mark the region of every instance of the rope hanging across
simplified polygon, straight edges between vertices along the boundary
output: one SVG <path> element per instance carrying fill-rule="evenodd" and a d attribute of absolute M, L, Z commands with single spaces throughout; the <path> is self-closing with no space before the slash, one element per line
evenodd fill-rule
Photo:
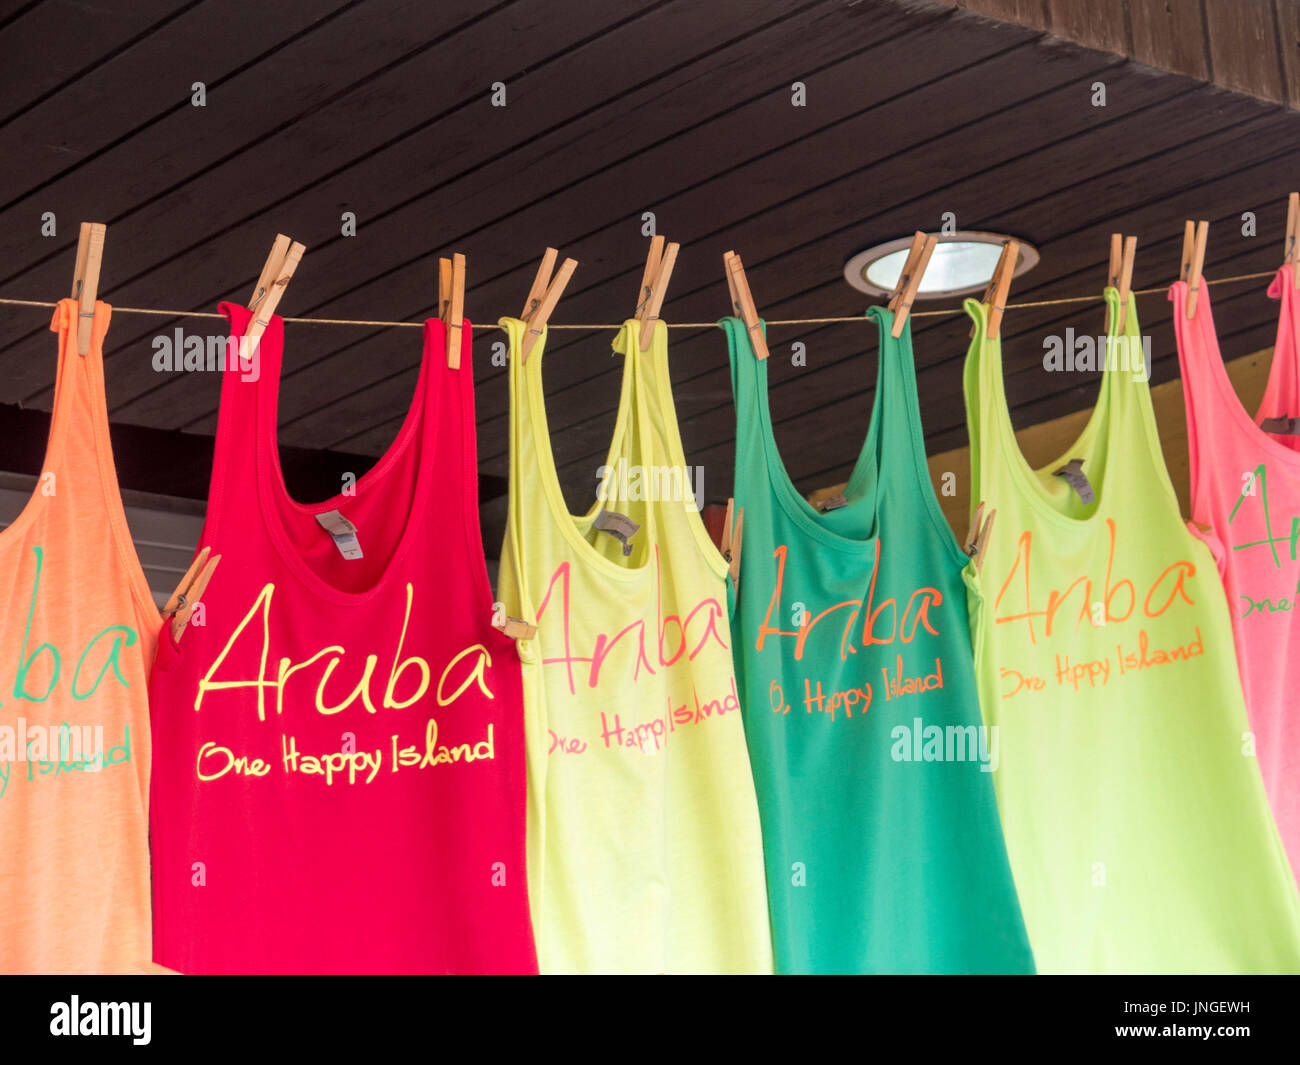
<path fill-rule="evenodd" d="M 397 328 L 423 328 L 423 322 L 406 322 L 305 317 L 282 317 L 283 321 L 289 323 Z M 225 319 L 221 313 L 114 306 L 113 314 L 136 314 L 169 317 L 185 317 Z M 768 326 L 813 325 L 844 323 L 864 323 L 869 320 L 860 315 L 765 320 Z M 1007 303 L 1006 310 L 1084 303 L 1101 302 L 1096 295 Z M 583 330 L 600 331 L 621 329 L 623 323 L 552 324 L 548 324 L 548 330 Z M 1221 278 L 1201 280 L 1208 286 L 1274 277 L 1276 270 Z M 909 317 L 916 318 L 954 316 L 964 314 L 962 307 L 939 310 L 913 311 Z M 0 305 L 54 308 L 57 302 L 0 298 Z M 717 327 L 716 321 L 704 322 L 665 322 L 669 329 L 709 329 Z M 1132 290 L 1132 295 L 1148 295 L 1166 292 L 1167 286 Z M 475 327 L 479 331 L 501 329 L 497 324 L 486 324 Z"/>

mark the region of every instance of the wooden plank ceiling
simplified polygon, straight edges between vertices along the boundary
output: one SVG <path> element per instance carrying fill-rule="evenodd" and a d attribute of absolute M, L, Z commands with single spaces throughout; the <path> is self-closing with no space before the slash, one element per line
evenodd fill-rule
<path fill-rule="evenodd" d="M 279 310 L 285 315 L 417 321 L 434 312 L 436 254 L 457 249 L 469 257 L 468 317 L 487 325 L 520 309 L 541 251 L 550 243 L 581 262 L 554 322 L 614 322 L 631 314 L 645 250 L 642 212 L 683 246 L 663 315 L 669 321 L 711 321 L 728 312 L 721 252 L 740 250 L 761 312 L 772 319 L 860 314 L 867 302 L 841 279 L 848 254 L 955 214 L 959 227 L 1007 232 L 1038 246 L 1043 262 L 1013 288 L 1013 301 L 1100 294 L 1111 230 L 1140 236 L 1135 288 L 1167 285 L 1176 272 L 1185 217 L 1211 220 L 1207 277 L 1271 270 L 1280 262 L 1285 194 L 1300 183 L 1300 116 L 1289 109 L 929 0 L 509 0 L 491 5 L 463 0 L 300 0 L 292 4 L 142 0 L 88 8 L 72 0 L 0 4 L 0 297 L 51 300 L 68 291 L 79 220 L 109 223 L 101 295 L 114 305 L 212 310 L 220 299 L 245 300 L 276 231 L 305 242 L 308 252 Z M 297 459 L 285 473 L 296 495 L 320 498 L 384 450 L 397 431 L 416 379 L 417 331 L 289 324 L 280 408 L 281 442 Z M 108 388 L 124 487 L 202 497 L 219 392 L 216 375 L 155 373 L 151 340 L 180 326 L 205 335 L 220 323 L 117 314 L 107 341 Z M 844 478 L 866 429 L 875 371 L 873 329 L 854 323 L 771 329 L 773 421 L 791 475 L 804 491 Z M 558 334 L 546 359 L 546 388 L 557 462 L 571 507 L 586 509 L 612 428 L 621 368 L 610 356 L 608 332 Z M 724 501 L 731 485 L 734 428 L 724 338 L 710 329 L 672 331 L 673 379 L 688 461 L 703 464 L 706 498 Z M 1019 427 L 1090 405 L 1096 379 L 1041 371 L 1044 335 L 1102 329 L 1101 303 L 1009 310 L 1005 320 L 1007 389 Z M 54 363 L 47 311 L 0 305 L 0 468 L 31 474 L 40 466 L 30 409 L 49 409 Z M 960 374 L 969 324 L 960 316 L 918 319 L 914 343 L 929 448 L 939 452 L 965 443 Z M 497 331 L 475 333 L 480 465 L 490 552 L 498 542 L 507 454 L 507 374 L 490 358 Z M 1262 281 L 1217 288 L 1214 307 L 1227 356 L 1270 345 L 1277 315 Z M 1177 374 L 1166 298 L 1141 297 L 1141 322 L 1153 339 L 1156 382 Z M 56 214 L 58 236 L 40 236 L 42 213 Z M 339 235 L 342 213 L 356 212 L 357 235 Z M 791 343 L 806 345 L 807 366 L 790 365 Z M 791 106 L 792 82 L 806 84 L 806 107 Z M 1246 211 L 1258 215 L 1258 237 L 1241 233 Z M 494 82 L 505 83 L 507 106 L 490 105 Z M 206 107 L 191 106 L 193 83 L 205 84 Z M 1106 106 L 1093 106 L 1094 83 L 1105 83 Z"/>

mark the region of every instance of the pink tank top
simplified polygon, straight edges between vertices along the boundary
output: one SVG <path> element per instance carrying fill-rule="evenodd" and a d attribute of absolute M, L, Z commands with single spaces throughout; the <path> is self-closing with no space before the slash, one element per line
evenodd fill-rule
<path fill-rule="evenodd" d="M 327 502 L 301 505 L 286 494 L 276 443 L 276 413 L 284 324 L 274 316 L 261 340 L 255 375 L 229 366 L 224 375 L 209 505 L 201 543 L 221 558 L 198 613 L 177 643 L 164 625 L 150 690 L 154 753 L 151 799 L 155 960 L 183 973 L 533 973 L 536 969 L 526 884 L 524 744 L 520 666 L 515 644 L 492 625 L 492 602 L 479 533 L 470 336 L 467 322 L 460 371 L 447 368 L 443 323 L 425 322 L 423 359 L 413 404 L 393 445 L 374 467 Z M 236 339 L 249 324 L 249 310 L 223 303 Z"/>
<path fill-rule="evenodd" d="M 1280 301 L 1280 318 L 1270 376 L 1258 411 L 1253 420 L 1237 397 L 1220 353 L 1207 286 L 1202 284 L 1194 320 L 1185 318 L 1186 284 L 1178 281 L 1171 289 L 1189 432 L 1192 519 L 1212 531 L 1193 528 L 1208 541 L 1221 571 L 1232 615 L 1236 647 L 1253 735 L 1243 738 L 1243 754 L 1254 748 L 1277 824 L 1293 869 L 1300 872 L 1300 699 L 1294 678 L 1300 665 L 1300 561 L 1297 557 L 1300 511 L 1300 304 L 1289 265 L 1281 269 L 1267 291 Z"/>

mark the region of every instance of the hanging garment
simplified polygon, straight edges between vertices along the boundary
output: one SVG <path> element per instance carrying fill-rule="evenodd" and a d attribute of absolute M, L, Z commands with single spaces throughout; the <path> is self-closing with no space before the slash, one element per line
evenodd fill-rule
<path fill-rule="evenodd" d="M 767 361 L 756 360 L 742 321 L 725 318 L 737 412 L 735 506 L 743 516 L 738 587 L 731 601 L 737 678 L 762 820 L 777 968 L 780 973 L 893 973 L 1034 972 L 1003 839 L 992 783 L 998 753 L 982 725 L 974 678 L 963 571 L 970 561 L 954 540 L 929 484 L 908 325 L 895 340 L 892 313 L 875 307 L 867 313 L 880 329 L 881 352 L 871 423 L 840 505 L 819 512 L 796 491 L 777 450 L 768 404 Z"/>
<path fill-rule="evenodd" d="M 0 535 L 0 568 L 7 597 L 0 625 L 0 785 L 0 973 L 114 973 L 147 971 L 151 968 L 148 826 L 150 750 L 147 686 L 160 618 L 126 525 L 110 443 L 104 387 L 102 346 L 112 312 L 108 304 L 96 302 L 89 354 L 78 354 L 79 304 L 69 298 L 58 303 L 51 326 L 60 341 L 49 441 L 40 479 L 24 509 Z"/>
<path fill-rule="evenodd" d="M 553 461 L 541 379 L 545 332 L 525 360 L 521 358 L 524 322 L 504 318 L 510 345 L 511 428 L 509 513 L 498 590 L 509 613 L 538 625 L 537 637 L 521 642 L 528 735 L 530 888 L 540 964 L 543 973 L 767 973 L 772 968 L 759 821 L 736 690 L 726 609 L 725 562 L 712 545 L 695 505 L 693 471 L 685 465 L 668 376 L 666 326 L 656 321 L 650 350 L 640 351 L 637 321 L 625 322 L 614 348 L 625 359 L 617 423 L 596 503 L 583 517 L 568 514 Z"/>
<path fill-rule="evenodd" d="M 1258 760 L 1278 828 L 1294 871 L 1300 868 L 1300 703 L 1290 665 L 1300 661 L 1300 571 L 1296 561 L 1295 523 L 1300 520 L 1300 358 L 1300 302 L 1290 266 L 1284 266 L 1273 281 L 1268 294 L 1281 302 L 1276 346 L 1265 394 L 1253 421 L 1241 403 L 1226 372 L 1215 331 L 1208 288 L 1202 283 L 1193 320 L 1186 317 L 1187 284 L 1178 281 L 1171 290 L 1189 433 L 1192 520 L 1209 528 L 1205 535 L 1224 581 Z"/>
<path fill-rule="evenodd" d="M 179 643 L 164 629 L 151 689 L 155 750 L 152 827 L 156 961 L 184 973 L 535 973 L 526 890 L 523 721 L 519 666 L 513 642 L 492 626 L 492 602 L 479 536 L 470 337 L 466 323 L 461 370 L 446 367 L 444 324 L 425 322 L 423 359 L 412 406 L 392 446 L 373 468 L 325 503 L 299 504 L 286 493 L 275 437 L 283 332 L 282 319 L 272 317 L 247 372 L 233 356 L 225 367 L 209 505 L 201 543 L 222 558 L 203 597 L 203 625 L 191 620 Z M 223 303 L 232 328 L 231 352 L 251 319 L 249 310 Z"/>
<path fill-rule="evenodd" d="M 968 300 L 965 307 L 976 324 L 964 376 L 972 455 L 972 499 L 996 509 L 996 521 L 971 595 L 977 671 L 986 723 L 998 727 L 1001 764 L 994 778 L 1012 866 L 1039 972 L 1292 972 L 1300 970 L 1300 904 L 1265 798 L 1258 767 L 1244 740 L 1248 727 L 1223 589 L 1208 548 L 1184 526 L 1159 445 L 1135 303 L 1130 297 L 1123 337 L 1112 332 L 1093 360 L 1053 367 L 1065 373 L 1091 373 L 1103 362 L 1100 397 L 1083 432 L 1057 460 L 1033 470 L 1016 443 L 1003 387 L 1000 338 L 986 339 L 988 307 Z M 1119 315 L 1118 291 L 1105 290 L 1111 322 Z"/>

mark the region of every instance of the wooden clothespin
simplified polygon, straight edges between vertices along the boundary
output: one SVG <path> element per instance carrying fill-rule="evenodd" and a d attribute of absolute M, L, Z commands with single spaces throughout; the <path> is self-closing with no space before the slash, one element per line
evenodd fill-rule
<path fill-rule="evenodd" d="M 534 638 L 537 633 L 537 626 L 515 617 L 507 617 L 501 627 L 501 631 L 508 637 L 518 640 L 525 640 Z"/>
<path fill-rule="evenodd" d="M 896 338 L 901 335 L 920 284 L 936 245 L 936 236 L 916 231 L 906 260 L 893 294 L 888 304 L 888 309 L 895 313 L 890 335 Z"/>
<path fill-rule="evenodd" d="M 1127 307 L 1130 295 L 1137 240 L 1136 236 L 1125 237 L 1121 234 L 1111 234 L 1108 274 L 1108 285 L 1117 289 L 1119 296 L 1119 319 L 1114 331 L 1118 334 L 1122 334 L 1125 328 Z"/>
<path fill-rule="evenodd" d="M 521 347 L 521 361 L 525 361 L 544 328 L 560 297 L 578 265 L 576 260 L 566 257 L 557 273 L 551 277 L 558 254 L 556 249 L 548 247 L 530 290 L 522 315 L 526 325 L 526 330 Z"/>
<path fill-rule="evenodd" d="M 720 552 L 727 561 L 729 570 L 734 584 L 738 582 L 741 544 L 743 529 L 743 507 L 735 508 L 733 496 L 728 501 L 720 543 Z"/>
<path fill-rule="evenodd" d="M 1296 289 L 1300 289 L 1300 193 L 1292 192 L 1288 198 L 1288 205 L 1286 239 L 1284 255 L 1284 264 L 1289 264 L 1293 271 L 1293 285 Z"/>
<path fill-rule="evenodd" d="M 211 548 L 205 547 L 196 555 L 187 571 L 161 611 L 163 617 L 170 617 L 171 632 L 174 640 L 179 641 L 189 622 L 191 616 L 219 563 L 222 556 L 209 557 Z"/>
<path fill-rule="evenodd" d="M 1119 233 L 1112 233 L 1110 237 L 1109 256 L 1107 274 L 1107 287 L 1118 287 L 1119 276 L 1122 266 L 1123 236 Z"/>
<path fill-rule="evenodd" d="M 996 515 L 996 509 L 990 509 L 987 518 L 983 518 L 985 505 L 982 501 L 977 506 L 973 515 L 965 544 L 965 552 L 974 559 L 977 571 L 981 568 Z"/>
<path fill-rule="evenodd" d="M 1009 240 L 1004 243 L 1000 257 L 985 293 L 983 302 L 989 306 L 986 337 L 991 340 L 998 335 L 1009 291 L 1011 280 L 1019 260 L 1020 243 L 1015 240 Z"/>
<path fill-rule="evenodd" d="M 450 368 L 459 370 L 464 316 L 464 299 L 466 268 L 466 257 L 456 252 L 450 259 L 443 257 L 439 259 L 439 317 L 446 325 L 447 362 Z"/>
<path fill-rule="evenodd" d="M 728 250 L 724 255 L 724 268 L 730 293 L 733 311 L 743 322 L 746 328 L 755 357 L 760 361 L 769 358 L 769 350 L 739 254 Z"/>
<path fill-rule="evenodd" d="M 1185 224 L 1180 277 L 1188 286 L 1185 316 L 1189 319 L 1194 319 L 1201 280 L 1208 235 L 1208 221 L 1203 220 L 1196 223 L 1189 220 Z"/>
<path fill-rule="evenodd" d="M 89 354 L 94 322 L 96 300 L 106 234 L 106 224 L 82 222 L 80 228 L 71 298 L 78 300 L 77 348 L 79 355 L 85 356 Z"/>
<path fill-rule="evenodd" d="M 246 361 L 250 359 L 305 251 L 304 245 L 278 233 L 247 307 L 254 313 L 241 344 L 241 357 Z"/>
<path fill-rule="evenodd" d="M 979 533 L 985 505 L 982 501 L 977 506 L 971 518 L 963 548 L 967 555 L 972 555 Z"/>
<path fill-rule="evenodd" d="M 643 274 L 635 318 L 640 323 L 639 344 L 641 350 L 647 350 L 653 337 L 654 324 L 658 317 L 679 249 L 679 243 L 668 243 L 665 249 L 665 238 L 659 234 L 652 238 Z"/>

